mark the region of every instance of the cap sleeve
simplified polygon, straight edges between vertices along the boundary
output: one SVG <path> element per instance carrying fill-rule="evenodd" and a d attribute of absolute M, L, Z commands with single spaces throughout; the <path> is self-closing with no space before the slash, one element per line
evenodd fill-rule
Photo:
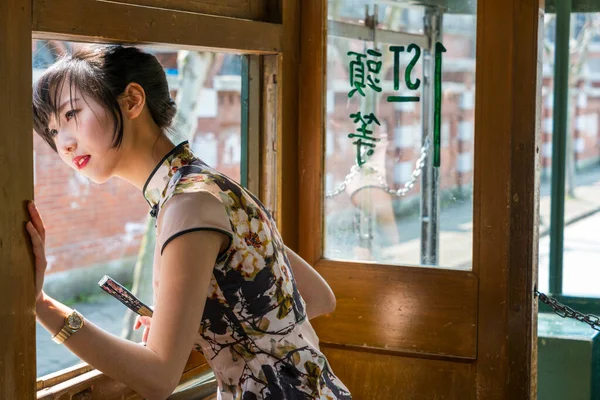
<path fill-rule="evenodd" d="M 229 218 L 224 205 L 221 200 L 212 193 L 208 191 L 202 190 L 202 191 L 183 193 L 174 195 L 165 202 L 158 215 L 157 224 L 157 233 L 156 240 L 159 247 L 161 256 L 168 243 L 177 237 L 190 232 L 208 230 L 220 232 L 228 236 L 229 240 L 227 247 L 221 250 L 217 262 L 223 257 L 227 250 L 231 245 L 233 238 L 233 234 Z"/>

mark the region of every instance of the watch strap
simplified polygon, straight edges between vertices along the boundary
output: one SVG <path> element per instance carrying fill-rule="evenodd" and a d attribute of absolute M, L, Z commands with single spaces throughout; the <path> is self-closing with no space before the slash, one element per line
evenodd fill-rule
<path fill-rule="evenodd" d="M 65 327 L 63 327 L 52 339 L 55 343 L 60 344 L 61 344 L 72 335 L 72 332 Z"/>
<path fill-rule="evenodd" d="M 71 336 L 82 328 L 84 324 L 84 317 L 75 310 L 73 310 L 70 314 L 65 317 L 63 326 L 61 329 L 52 339 L 56 344 L 61 344 Z M 81 320 L 81 326 L 75 330 L 70 327 L 68 321 L 70 316 L 74 315 L 72 314 L 76 314 Z"/>

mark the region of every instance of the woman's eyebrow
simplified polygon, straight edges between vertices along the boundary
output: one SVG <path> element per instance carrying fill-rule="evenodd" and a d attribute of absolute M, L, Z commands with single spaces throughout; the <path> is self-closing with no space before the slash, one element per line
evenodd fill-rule
<path fill-rule="evenodd" d="M 62 109 L 68 104 L 72 102 L 73 103 L 74 103 L 80 100 L 79 98 L 74 98 L 76 99 L 69 99 L 62 103 L 58 110 L 58 113 L 61 113 Z"/>

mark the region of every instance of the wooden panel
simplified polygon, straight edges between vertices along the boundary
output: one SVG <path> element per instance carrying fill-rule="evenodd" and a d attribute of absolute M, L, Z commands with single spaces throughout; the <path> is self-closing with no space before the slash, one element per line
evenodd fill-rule
<path fill-rule="evenodd" d="M 338 307 L 332 315 L 314 320 L 314 325 L 322 342 L 343 344 L 398 351 L 405 353 L 423 353 L 451 357 L 475 358 L 477 341 L 476 329 L 477 317 L 477 279 L 473 273 L 417 268 L 322 261 L 317 266 L 317 270 L 329 283 L 336 295 Z"/>
<path fill-rule="evenodd" d="M 334 372 L 348 387 L 355 400 L 413 400 L 448 399 L 463 400 L 474 399 L 474 368 L 470 362 L 456 362 L 396 356 L 333 348 L 322 348 L 330 363 Z"/>
<path fill-rule="evenodd" d="M 279 203 L 277 211 L 279 228 L 286 244 L 292 249 L 296 249 L 298 244 L 298 186 L 292 183 L 297 181 L 298 175 L 297 153 L 298 139 L 298 107 L 299 45 L 300 7 L 300 0 L 282 0 L 283 8 L 284 42 L 283 40 L 284 54 L 282 58 L 281 78 L 279 84 L 281 100 L 281 128 L 278 134 L 277 140 L 279 151 L 277 155 Z M 314 1 L 303 2 L 303 6 Z"/>
<path fill-rule="evenodd" d="M 535 398 L 534 380 L 531 379 L 533 366 L 532 347 L 535 326 L 533 290 L 535 282 L 537 235 L 537 210 L 534 204 L 538 183 L 536 168 L 538 164 L 538 128 L 536 122 L 539 105 L 535 102 L 539 96 L 538 74 L 538 27 L 544 1 L 536 0 L 478 1 L 475 124 L 474 268 L 480 279 L 478 365 L 478 397 L 484 399 L 522 399 Z"/>
<path fill-rule="evenodd" d="M 279 53 L 282 49 L 283 29 L 281 25 L 194 13 L 153 8 L 126 4 L 88 0 L 79 0 L 75 2 L 68 0 L 33 0 L 33 29 L 36 38 L 51 38 L 69 40 L 96 42 L 112 42 L 138 44 L 152 44 L 179 48 L 208 49 L 206 50 L 252 53 Z"/>
<path fill-rule="evenodd" d="M 0 350 L 0 399 L 30 399 L 34 397 L 36 371 L 35 340 L 34 269 L 33 258 L 29 251 L 31 243 L 24 224 L 29 218 L 26 208 L 26 200 L 33 200 L 33 154 L 31 78 L 30 68 L 31 64 L 31 7 L 29 2 L 20 0 L 1 0 L 0 5 L 0 127 L 0 163 L 5 166 L 0 172 Z"/>
<path fill-rule="evenodd" d="M 259 21 L 277 23 L 281 23 L 281 12 L 278 0 L 116 0 L 116 2 L 134 4 L 168 9 L 173 10 L 195 12 L 200 13 Z"/>
<path fill-rule="evenodd" d="M 261 21 L 268 21 L 265 19 L 268 14 L 267 8 L 269 4 L 266 0 L 116 0 L 116 2 L 123 3 L 149 6 L 174 10 L 200 13 Z"/>
<path fill-rule="evenodd" d="M 301 30 L 302 34 L 301 47 L 301 58 L 302 68 L 300 72 L 299 105 L 299 132 L 303 133 L 298 136 L 298 161 L 299 165 L 298 178 L 300 188 L 299 215 L 299 224 L 300 238 L 298 252 L 308 263 L 315 265 L 322 255 L 323 221 L 323 198 L 324 142 L 325 100 L 326 84 L 325 84 L 327 33 L 325 22 L 327 13 L 327 2 L 311 1 L 304 4 Z"/>

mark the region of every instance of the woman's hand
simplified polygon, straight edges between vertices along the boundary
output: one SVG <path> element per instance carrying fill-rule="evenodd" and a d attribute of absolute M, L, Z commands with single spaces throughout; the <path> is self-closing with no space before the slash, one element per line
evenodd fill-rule
<path fill-rule="evenodd" d="M 136 318 L 133 329 L 136 330 L 143 326 L 145 327 L 144 330 L 142 337 L 142 342 L 144 346 L 147 341 L 152 318 L 151 317 L 143 316 L 139 316 L 139 314 Z"/>
<path fill-rule="evenodd" d="M 32 221 L 27 222 L 26 228 L 31 238 L 35 260 L 35 268 L 36 302 L 42 298 L 43 291 L 42 291 L 47 264 L 45 253 L 45 228 L 40 213 L 32 200 L 28 204 L 28 210 Z"/>

